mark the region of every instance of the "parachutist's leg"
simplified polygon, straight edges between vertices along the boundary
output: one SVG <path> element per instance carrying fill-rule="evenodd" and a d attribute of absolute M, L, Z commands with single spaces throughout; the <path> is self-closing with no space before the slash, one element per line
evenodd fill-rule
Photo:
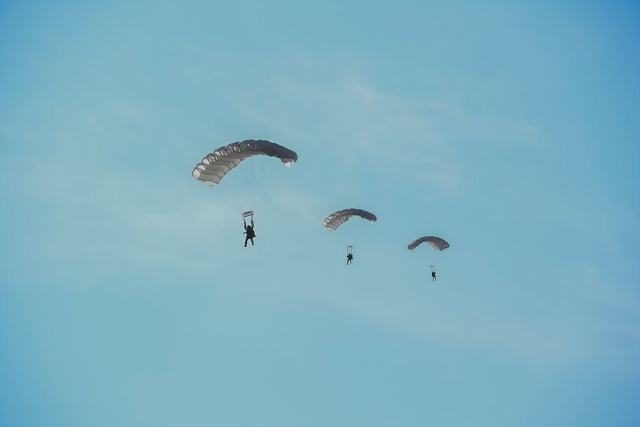
<path fill-rule="evenodd" d="M 251 239 L 252 247 L 254 244 L 254 242 L 253 238 Z"/>
<path fill-rule="evenodd" d="M 247 245 L 248 237 L 245 237 L 244 247 L 248 246 Z"/>

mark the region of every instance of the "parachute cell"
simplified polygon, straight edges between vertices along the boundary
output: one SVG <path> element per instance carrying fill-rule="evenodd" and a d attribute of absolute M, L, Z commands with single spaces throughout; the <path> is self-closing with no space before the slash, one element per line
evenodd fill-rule
<path fill-rule="evenodd" d="M 424 243 L 428 244 L 436 250 L 441 251 L 446 249 L 450 246 L 448 242 L 443 239 L 439 237 L 431 236 L 425 236 L 411 242 L 407 247 L 410 251 L 416 248 L 421 244 Z"/>
<path fill-rule="evenodd" d="M 374 223 L 377 221 L 377 217 L 372 213 L 361 209 L 351 208 L 338 211 L 328 216 L 323 222 L 323 226 L 330 231 L 334 231 L 338 229 L 341 225 L 352 217 L 357 216 Z"/>
<path fill-rule="evenodd" d="M 245 140 L 221 147 L 205 156 L 200 163 L 197 164 L 192 171 L 192 176 L 198 180 L 209 185 L 218 184 L 224 177 L 229 172 L 243 161 L 250 157 L 258 155 L 264 155 L 277 158 L 283 163 L 288 166 L 297 161 L 298 156 L 294 151 L 275 143 L 265 140 Z"/>

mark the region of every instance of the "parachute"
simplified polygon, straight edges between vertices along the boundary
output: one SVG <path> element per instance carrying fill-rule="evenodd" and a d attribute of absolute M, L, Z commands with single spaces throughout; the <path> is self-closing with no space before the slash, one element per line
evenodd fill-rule
<path fill-rule="evenodd" d="M 278 159 L 287 167 L 297 160 L 298 156 L 294 151 L 275 143 L 264 140 L 244 140 L 221 147 L 206 155 L 192 170 L 192 176 L 199 181 L 205 183 L 211 187 L 216 186 L 215 197 L 225 202 L 234 210 L 247 217 L 246 213 L 258 209 L 264 194 L 267 190 L 273 187 L 279 173 L 276 169 L 277 162 L 265 161 L 265 156 Z M 240 165 L 238 172 L 228 173 L 233 169 Z M 252 160 L 247 160 L 252 157 L 256 158 Z"/>
<path fill-rule="evenodd" d="M 253 156 L 260 155 L 264 155 L 277 158 L 288 167 L 293 163 L 297 161 L 297 154 L 293 151 L 278 144 L 265 140 L 245 140 L 221 147 L 211 153 L 207 154 L 192 170 L 192 176 L 196 179 L 209 185 L 219 184 L 226 174 L 236 167 L 243 161 Z"/>
<path fill-rule="evenodd" d="M 371 222 L 371 223 L 375 223 L 377 221 L 377 217 L 373 214 L 367 211 L 361 209 L 351 208 L 338 211 L 328 216 L 323 222 L 323 226 L 330 231 L 334 231 L 338 229 L 342 224 L 354 216 L 358 216 Z"/>
<path fill-rule="evenodd" d="M 450 246 L 448 242 L 443 239 L 439 237 L 431 236 L 425 236 L 411 242 L 407 247 L 410 251 L 416 248 L 421 244 L 424 243 L 428 244 L 436 250 L 441 251 L 446 249 Z"/>

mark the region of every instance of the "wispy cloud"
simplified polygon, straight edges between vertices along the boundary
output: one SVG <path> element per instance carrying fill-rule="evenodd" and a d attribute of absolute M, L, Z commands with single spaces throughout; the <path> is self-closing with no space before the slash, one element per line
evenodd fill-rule
<path fill-rule="evenodd" d="M 428 301 L 423 294 L 419 299 L 405 295 L 374 292 L 364 294 L 343 288 L 337 295 L 311 291 L 307 297 L 316 298 L 384 328 L 390 328 L 400 334 L 407 334 L 438 345 L 473 354 L 482 354 L 495 359 L 517 361 L 526 365 L 564 369 L 573 369 L 580 366 L 607 365 L 609 360 L 616 360 L 616 364 L 610 368 L 629 375 L 640 376 L 640 372 L 635 363 L 640 352 L 640 326 L 632 319 L 613 321 L 607 316 L 600 316 L 584 311 L 576 310 L 574 305 L 525 316 L 513 316 L 510 310 L 486 300 L 471 301 L 467 299 Z"/>
<path fill-rule="evenodd" d="M 258 123 L 272 134 L 318 149 L 331 150 L 341 161 L 349 164 L 362 163 L 363 159 L 380 170 L 395 174 L 403 172 L 415 181 L 440 187 L 447 192 L 458 191 L 468 182 L 463 159 L 467 144 L 484 145 L 485 150 L 498 150 L 505 144 L 535 144 L 539 136 L 536 126 L 525 119 L 481 111 L 473 112 L 451 99 L 401 94 L 378 86 L 362 71 L 376 66 L 359 57 L 344 58 L 322 61 L 297 53 L 291 53 L 285 58 L 271 59 L 276 63 L 297 64 L 291 70 L 266 66 L 261 75 L 265 85 L 257 92 L 234 92 L 229 101 L 233 110 L 248 123 Z M 210 87 L 212 83 L 198 79 L 199 84 Z M 194 71 L 184 71 L 189 77 Z"/>

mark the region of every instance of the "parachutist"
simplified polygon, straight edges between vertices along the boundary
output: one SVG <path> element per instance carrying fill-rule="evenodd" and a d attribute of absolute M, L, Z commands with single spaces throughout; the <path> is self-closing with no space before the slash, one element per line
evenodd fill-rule
<path fill-rule="evenodd" d="M 352 262 L 353 258 L 353 257 L 352 253 L 348 253 L 347 256 L 347 260 L 346 264 L 348 265 Z"/>
<path fill-rule="evenodd" d="M 432 281 L 436 281 L 437 280 L 436 277 L 436 272 L 434 271 L 431 272 L 432 280 Z"/>
<path fill-rule="evenodd" d="M 247 245 L 248 240 L 251 240 L 252 246 L 254 245 L 254 237 L 256 237 L 254 230 L 254 222 L 252 217 L 251 221 L 251 225 L 247 225 L 246 223 L 246 219 L 243 218 L 244 227 L 245 231 L 246 232 L 242 233 L 246 235 L 245 240 L 244 247 L 248 246 Z"/>

